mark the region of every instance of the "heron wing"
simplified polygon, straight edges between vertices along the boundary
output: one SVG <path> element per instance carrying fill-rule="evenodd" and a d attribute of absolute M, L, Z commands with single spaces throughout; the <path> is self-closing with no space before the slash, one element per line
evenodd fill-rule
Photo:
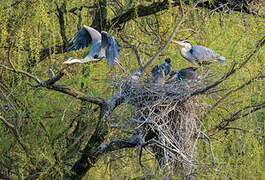
<path fill-rule="evenodd" d="M 216 59 L 217 55 L 218 56 L 214 51 L 209 48 L 201 46 L 193 46 L 191 50 L 190 51 L 190 52 L 193 56 L 195 59 L 200 60 L 212 60 Z"/>
<path fill-rule="evenodd" d="M 110 65 L 114 65 L 115 63 L 115 59 L 121 60 L 121 58 L 119 53 L 120 49 L 119 51 L 119 46 L 113 37 L 114 36 L 112 36 L 106 32 L 102 31 L 104 32 L 101 32 L 102 39 L 101 40 L 101 48 L 104 49 L 105 49 L 106 55 L 107 61 L 108 59 L 108 64 Z"/>
<path fill-rule="evenodd" d="M 193 71 L 197 70 L 192 67 L 188 67 L 188 68 L 181 69 L 178 73 L 178 78 L 179 80 L 188 79 L 195 79 L 197 76 L 195 72 Z"/>
<path fill-rule="evenodd" d="M 79 50 L 80 48 L 83 49 L 84 47 L 88 47 L 88 46 L 91 42 L 94 43 L 95 43 L 101 40 L 101 35 L 98 31 L 93 28 L 89 27 L 85 25 L 83 25 L 79 31 L 73 36 L 72 41 L 68 44 L 70 44 L 70 48 L 69 46 L 68 50 Z"/>
<path fill-rule="evenodd" d="M 115 45 L 119 53 L 121 51 L 122 47 L 119 43 L 119 42 L 115 40 L 116 44 L 117 45 Z"/>
<path fill-rule="evenodd" d="M 154 66 L 151 72 L 153 80 L 152 82 L 155 83 L 163 83 L 165 79 L 165 66 L 164 68 L 163 64 L 159 64 L 159 65 Z"/>
<path fill-rule="evenodd" d="M 168 75 L 170 73 L 171 69 L 171 64 L 170 64 L 166 62 L 161 65 L 161 66 L 165 67 L 164 68 L 165 75 Z"/>
<path fill-rule="evenodd" d="M 106 32 L 104 31 L 102 31 L 101 34 L 101 48 L 107 48 L 108 47 L 108 43 L 110 41 L 108 40 L 110 35 Z"/>
<path fill-rule="evenodd" d="M 159 70 L 159 68 L 157 64 L 156 67 L 155 65 L 151 71 L 152 76 L 154 77 L 155 75 Z"/>

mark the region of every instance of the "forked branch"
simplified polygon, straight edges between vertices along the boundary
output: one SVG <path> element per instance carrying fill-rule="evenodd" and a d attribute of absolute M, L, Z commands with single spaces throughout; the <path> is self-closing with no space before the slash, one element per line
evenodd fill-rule
<path fill-rule="evenodd" d="M 83 93 L 71 87 L 66 86 L 58 84 L 55 83 L 60 80 L 63 76 L 65 74 L 64 71 L 65 67 L 56 74 L 49 79 L 45 81 L 41 81 L 40 79 L 33 75 L 27 72 L 20 70 L 13 69 L 5 66 L 4 65 L 0 65 L 0 67 L 2 67 L 6 69 L 15 73 L 17 73 L 25 75 L 31 79 L 32 79 L 38 84 L 34 85 L 30 85 L 33 87 L 45 87 L 45 88 L 57 91 L 71 96 L 76 98 L 77 99 L 95 104 L 100 106 L 104 106 L 106 103 L 104 99 L 99 97 L 91 96 Z"/>
<path fill-rule="evenodd" d="M 229 124 L 234 121 L 247 116 L 255 112 L 265 108 L 265 102 L 263 102 L 256 105 L 246 107 L 239 110 L 234 113 L 229 117 L 225 119 L 222 121 L 212 129 L 207 131 L 205 134 L 207 134 L 207 136 L 212 136 L 222 130 L 226 129 Z M 250 109 L 248 112 L 244 112 L 244 110 L 247 110 Z"/>
<path fill-rule="evenodd" d="M 255 82 L 260 79 L 265 78 L 265 75 L 259 75 L 251 79 L 245 83 L 235 89 L 231 90 L 219 99 L 211 108 L 207 113 L 208 114 L 210 112 L 219 104 L 225 99 L 231 95 L 233 93 L 240 90 L 254 82 Z"/>
<path fill-rule="evenodd" d="M 140 145 L 141 141 L 141 136 L 139 135 L 134 135 L 129 138 L 121 139 L 109 142 L 105 144 L 103 144 L 98 148 L 99 150 L 95 153 L 98 155 L 103 155 L 105 153 L 121 149 L 126 148 L 132 148 L 137 146 Z"/>

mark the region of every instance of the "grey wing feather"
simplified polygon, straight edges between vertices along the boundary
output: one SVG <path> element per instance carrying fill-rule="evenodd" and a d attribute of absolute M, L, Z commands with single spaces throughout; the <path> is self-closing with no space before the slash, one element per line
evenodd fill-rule
<path fill-rule="evenodd" d="M 122 47 L 119 43 L 119 42 L 115 40 L 116 44 L 116 47 L 119 53 L 121 51 Z"/>
<path fill-rule="evenodd" d="M 206 47 L 200 46 L 193 46 L 192 49 L 191 53 L 194 57 L 195 59 L 200 60 L 212 60 L 216 59 L 219 55 L 212 50 Z"/>
<path fill-rule="evenodd" d="M 164 68 L 165 75 L 168 75 L 170 73 L 171 69 L 171 64 L 170 64 L 166 62 L 161 65 L 165 67 Z"/>
<path fill-rule="evenodd" d="M 79 50 L 80 48 L 83 49 L 84 47 L 88 47 L 88 45 L 92 42 L 99 41 L 101 40 L 101 36 L 99 32 L 96 30 L 90 27 L 83 25 L 79 31 L 74 35 L 72 41 L 68 44 L 70 44 L 70 48 L 69 46 L 68 50 Z"/>
<path fill-rule="evenodd" d="M 119 51 L 118 46 L 115 40 L 111 35 L 106 32 L 103 31 L 101 34 L 102 36 L 101 44 L 101 48 L 105 49 L 106 55 L 107 61 L 108 59 L 108 64 L 110 65 L 114 65 L 115 63 L 115 59 L 121 60 L 121 58 L 119 54 Z"/>
<path fill-rule="evenodd" d="M 101 32 L 101 48 L 107 48 L 108 46 L 108 44 L 109 40 L 108 40 L 110 35 L 106 32 L 102 31 L 104 32 Z"/>
<path fill-rule="evenodd" d="M 155 83 L 163 83 L 165 79 L 165 74 L 164 70 L 165 72 L 165 67 L 163 65 L 159 64 L 159 65 L 154 66 L 152 70 L 151 71 L 152 76 L 153 80 L 152 82 Z"/>
<path fill-rule="evenodd" d="M 156 73 L 157 73 L 159 69 L 158 65 L 156 65 L 156 67 L 155 65 L 151 71 L 152 76 L 154 77 Z"/>

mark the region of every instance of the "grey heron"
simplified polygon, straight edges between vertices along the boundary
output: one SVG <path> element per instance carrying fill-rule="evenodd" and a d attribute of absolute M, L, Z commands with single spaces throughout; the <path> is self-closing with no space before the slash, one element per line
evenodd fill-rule
<path fill-rule="evenodd" d="M 152 76 L 153 80 L 152 82 L 154 83 L 163 84 L 165 80 L 165 77 L 170 73 L 171 69 L 171 58 L 166 58 L 164 63 L 163 64 L 159 64 L 153 67 L 153 69 L 151 71 Z"/>
<path fill-rule="evenodd" d="M 79 31 L 74 35 L 69 47 L 68 50 L 77 50 L 82 49 L 89 46 L 90 43 L 92 42 L 89 53 L 88 54 L 85 58 L 81 59 L 70 58 L 67 60 L 63 62 L 63 64 L 84 63 L 91 61 L 95 61 L 100 60 L 106 56 L 108 65 L 112 66 L 116 63 L 124 70 L 120 62 L 121 58 L 119 52 L 121 50 L 121 46 L 118 43 L 114 38 L 114 37 L 107 33 L 108 32 L 103 31 L 100 33 L 96 30 L 94 28 L 83 25 Z"/>
<path fill-rule="evenodd" d="M 183 41 L 177 41 L 176 43 L 182 46 L 180 52 L 183 58 L 192 63 L 196 62 L 200 65 L 204 63 L 205 62 L 209 63 L 213 61 L 225 62 L 226 58 L 216 53 L 212 50 L 209 48 L 202 46 L 192 46 L 192 45 L 189 41 L 185 40 Z"/>

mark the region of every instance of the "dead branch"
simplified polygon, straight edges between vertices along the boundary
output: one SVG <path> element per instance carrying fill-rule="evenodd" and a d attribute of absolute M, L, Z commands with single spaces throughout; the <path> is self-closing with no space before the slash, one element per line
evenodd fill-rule
<path fill-rule="evenodd" d="M 265 135 L 264 135 L 257 133 L 253 132 L 250 130 L 237 127 L 225 127 L 224 130 L 237 130 L 245 132 L 250 133 L 257 136 L 265 137 Z"/>
<path fill-rule="evenodd" d="M 191 93 L 191 97 L 192 96 L 205 93 L 206 92 L 210 89 L 215 87 L 221 83 L 234 73 L 236 72 L 235 65 L 237 64 L 233 64 L 231 69 L 224 75 L 218 80 L 204 88 L 200 89 L 197 90 Z"/>
<path fill-rule="evenodd" d="M 60 29 L 60 33 L 63 40 L 63 43 L 67 43 L 68 42 L 66 37 L 65 30 L 64 14 L 66 13 L 66 1 L 64 1 L 60 7 L 59 7 L 57 3 L 56 4 L 55 2 L 56 6 L 57 13 L 55 13 L 59 21 Z"/>
<path fill-rule="evenodd" d="M 108 23 L 108 29 L 113 26 L 116 27 L 117 27 L 121 24 L 129 21 L 138 17 L 142 17 L 157 13 L 163 10 L 165 10 L 169 8 L 169 4 L 168 0 L 165 0 L 161 2 L 155 2 L 150 5 L 147 6 L 139 5 L 135 7 L 129 9 L 124 13 L 117 16 L 111 19 Z M 172 7 L 173 7 L 177 5 L 173 3 Z"/>
<path fill-rule="evenodd" d="M 32 86 L 35 87 L 45 87 L 45 88 L 54 90 L 71 96 L 76 98 L 77 99 L 95 104 L 100 105 L 98 106 L 103 106 L 106 104 L 104 99 L 99 97 L 96 97 L 85 94 L 70 87 L 58 84 L 55 83 L 62 78 L 64 74 L 64 68 L 57 73 L 56 75 L 45 81 L 41 81 L 40 79 L 33 75 L 27 72 L 20 70 L 15 70 L 10 68 L 3 65 L 0 65 L 0 67 L 2 67 L 13 72 L 23 74 L 27 76 L 37 82 L 37 85 Z"/>
<path fill-rule="evenodd" d="M 113 151 L 114 151 L 125 148 L 133 148 L 140 145 L 142 140 L 140 139 L 142 139 L 140 135 L 134 135 L 129 138 L 121 139 L 109 142 L 110 143 L 103 144 L 99 147 L 97 152 L 95 153 L 98 155 Z"/>
<path fill-rule="evenodd" d="M 263 102 L 261 103 L 256 105 L 250 106 L 245 107 L 239 110 L 234 113 L 229 117 L 225 119 L 222 121 L 212 129 L 207 131 L 206 132 L 207 136 L 212 136 L 219 132 L 219 131 L 223 130 L 232 122 L 238 119 L 240 119 L 249 115 L 264 108 L 265 108 L 265 102 Z M 243 113 L 244 110 L 248 109 L 250 108 L 252 109 L 248 112 Z"/>
<path fill-rule="evenodd" d="M 139 44 L 137 44 L 137 45 L 132 47 L 132 48 L 135 53 L 137 60 L 139 68 L 140 69 L 142 70 L 143 69 L 142 60 L 140 55 L 138 49 Z"/>
<path fill-rule="evenodd" d="M 170 43 L 171 41 L 174 37 L 179 28 L 183 21 L 185 16 L 183 15 L 185 14 L 183 14 L 179 21 L 174 28 L 173 31 L 170 36 L 166 42 L 159 50 L 155 55 L 153 55 L 151 59 L 147 62 L 143 68 L 142 72 L 146 69 L 147 69 L 148 66 L 153 63 L 153 62 L 162 52 Z"/>
<path fill-rule="evenodd" d="M 166 42 L 165 43 L 158 51 L 156 54 L 151 57 L 151 59 L 141 68 L 140 66 L 136 73 L 135 72 L 132 76 L 133 79 L 137 79 L 141 76 L 142 76 L 143 73 L 147 68 L 148 67 L 155 61 L 162 52 L 162 51 L 166 49 L 166 48 L 170 43 L 171 42 L 183 21 L 185 16 L 185 14 L 183 14 L 180 19 L 179 21 L 174 28 L 173 31 Z"/>
<path fill-rule="evenodd" d="M 113 97 L 103 102 L 105 103 L 101 106 L 99 119 L 95 130 L 93 134 L 82 151 L 82 155 L 81 156 L 74 164 L 71 170 L 65 174 L 65 178 L 70 179 L 82 178 L 90 168 L 94 166 L 94 165 L 100 157 L 101 157 L 102 153 L 96 153 L 100 150 L 98 149 L 104 141 L 108 133 L 108 129 L 107 122 L 110 118 L 112 113 L 116 107 L 120 105 L 125 99 L 124 95 L 120 92 L 117 92 Z"/>
<path fill-rule="evenodd" d="M 218 100 L 211 108 L 206 114 L 210 113 L 218 104 L 228 97 L 233 93 L 245 87 L 253 82 L 254 82 L 260 79 L 265 78 L 265 76 L 263 75 L 259 75 L 251 79 L 245 83 L 235 89 L 232 90 L 227 93 Z"/>

